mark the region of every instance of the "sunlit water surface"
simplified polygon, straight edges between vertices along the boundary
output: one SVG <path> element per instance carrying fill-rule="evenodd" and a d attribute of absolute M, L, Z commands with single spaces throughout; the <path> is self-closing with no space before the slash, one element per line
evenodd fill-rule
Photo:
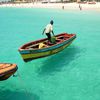
<path fill-rule="evenodd" d="M 100 100 L 100 13 L 92 11 L 65 11 L 60 9 L 50 10 L 52 9 L 48 9 L 18 8 L 0 8 L 0 62 L 15 63 L 18 65 L 18 72 L 16 73 L 17 77 L 10 77 L 8 80 L 0 82 L 0 100 Z M 46 24 L 48 24 L 51 19 L 55 20 L 54 21 L 54 30 L 55 34 L 58 34 L 62 32 L 75 33 L 76 33 L 77 37 L 69 47 L 65 49 L 61 52 L 57 54 L 47 57 L 31 61 L 32 62 L 25 63 L 22 59 L 18 51 L 18 48 L 25 43 L 29 42 L 30 41 L 40 39 L 46 37 L 45 35 L 42 35 L 42 31 Z"/>

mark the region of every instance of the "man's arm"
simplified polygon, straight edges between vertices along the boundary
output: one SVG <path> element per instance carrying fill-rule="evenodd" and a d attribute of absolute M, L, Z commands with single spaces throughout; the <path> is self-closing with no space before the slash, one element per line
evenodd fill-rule
<path fill-rule="evenodd" d="M 53 30 L 52 31 L 53 36 L 55 36 Z"/>
<path fill-rule="evenodd" d="M 45 31 L 45 27 L 42 33 L 42 35 L 43 35 Z"/>

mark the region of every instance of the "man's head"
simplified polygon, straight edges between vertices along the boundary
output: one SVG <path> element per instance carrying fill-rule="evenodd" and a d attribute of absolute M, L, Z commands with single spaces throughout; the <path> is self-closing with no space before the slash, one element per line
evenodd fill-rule
<path fill-rule="evenodd" d="M 54 22 L 53 21 L 52 19 L 50 22 L 50 23 L 52 26 Z"/>

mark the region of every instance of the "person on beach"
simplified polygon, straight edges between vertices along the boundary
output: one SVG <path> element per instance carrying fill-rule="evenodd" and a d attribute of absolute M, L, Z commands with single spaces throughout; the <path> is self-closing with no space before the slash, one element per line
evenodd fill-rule
<path fill-rule="evenodd" d="M 53 23 L 54 23 L 52 19 L 50 22 L 51 23 L 47 25 L 44 29 L 42 34 L 44 34 L 45 33 L 49 41 L 52 43 L 51 38 L 51 33 L 52 33 L 54 37 L 53 27 Z"/>
<path fill-rule="evenodd" d="M 62 6 L 63 11 L 64 10 L 64 6 Z"/>
<path fill-rule="evenodd" d="M 79 3 L 79 9 L 82 10 L 82 5 L 81 7 Z"/>

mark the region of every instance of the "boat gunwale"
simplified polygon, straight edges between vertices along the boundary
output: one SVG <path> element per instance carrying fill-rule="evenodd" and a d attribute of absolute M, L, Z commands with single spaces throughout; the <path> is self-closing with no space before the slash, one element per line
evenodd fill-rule
<path fill-rule="evenodd" d="M 67 41 L 73 38 L 74 37 L 76 37 L 76 34 L 72 33 L 72 34 L 65 33 L 61 33 L 61 34 L 56 35 L 56 37 L 59 36 L 66 35 L 64 34 L 69 35 L 73 35 L 71 37 L 67 39 L 62 42 L 59 42 L 51 46 L 46 47 L 39 49 L 22 49 L 23 47 L 31 43 L 38 42 L 39 41 L 43 42 L 41 41 L 47 40 L 47 38 L 41 39 L 34 41 L 29 42 L 21 46 L 18 50 L 19 51 L 25 51 L 23 50 L 27 51 L 31 51 L 40 50 L 47 49 L 51 47 L 54 47 Z"/>

